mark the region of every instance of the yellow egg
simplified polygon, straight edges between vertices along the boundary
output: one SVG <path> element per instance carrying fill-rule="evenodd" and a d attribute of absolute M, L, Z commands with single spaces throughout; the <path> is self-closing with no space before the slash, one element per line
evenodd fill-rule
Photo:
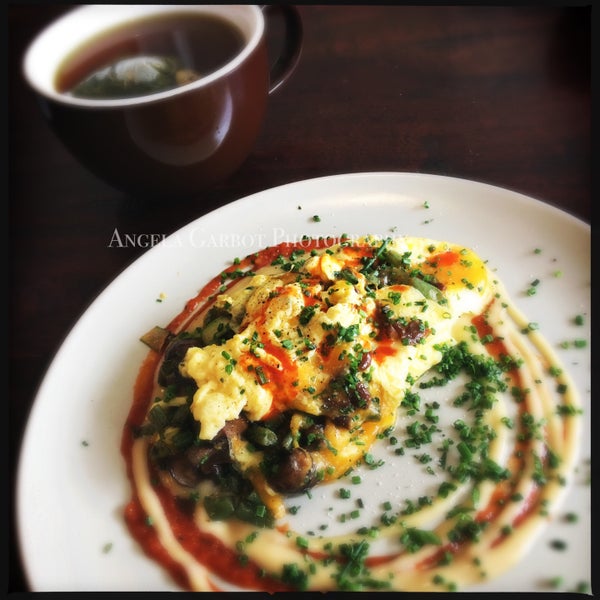
<path fill-rule="evenodd" d="M 249 420 L 256 421 L 284 410 L 298 410 L 314 415 L 326 414 L 328 387 L 337 378 L 347 375 L 353 359 L 368 353 L 372 356 L 368 385 L 372 396 L 392 398 L 388 404 L 392 412 L 411 383 L 439 361 L 441 356 L 435 346 L 452 340 L 452 327 L 464 312 L 481 312 L 490 295 L 486 265 L 472 250 L 453 244 L 421 238 L 399 238 L 387 241 L 385 249 L 393 265 L 389 282 L 382 280 L 375 290 L 369 287 L 368 259 L 382 243 L 368 238 L 362 238 L 352 244 L 342 243 L 308 256 L 301 271 L 294 272 L 269 265 L 239 282 L 216 302 L 227 306 L 240 323 L 239 331 L 226 342 L 188 350 L 181 367 L 182 374 L 193 379 L 198 387 L 190 410 L 200 425 L 200 439 L 212 439 L 228 421 L 245 414 Z"/>

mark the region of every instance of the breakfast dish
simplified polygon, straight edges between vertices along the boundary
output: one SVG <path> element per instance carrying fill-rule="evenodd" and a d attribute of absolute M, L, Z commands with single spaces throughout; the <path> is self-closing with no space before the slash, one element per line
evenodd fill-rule
<path fill-rule="evenodd" d="M 452 178 L 396 173 L 366 173 L 311 180 L 274 188 L 224 206 L 169 235 L 152 232 L 155 245 L 113 281 L 84 314 L 65 339 L 39 389 L 23 441 L 16 498 L 19 539 L 27 575 L 33 591 L 142 591 L 284 589 L 417 589 L 498 592 L 584 591 L 590 580 L 590 226 L 546 204 L 501 188 Z M 150 401 L 171 410 L 154 381 L 163 352 L 175 349 L 184 328 L 193 332 L 186 378 L 178 368 L 164 375 L 189 382 L 192 401 L 201 387 L 218 395 L 220 384 L 253 373 L 241 386 L 259 388 L 255 414 L 244 404 L 227 414 L 223 438 L 217 419 L 210 425 L 200 393 L 196 399 L 198 421 L 185 402 L 178 417 L 191 426 L 199 449 L 210 456 L 223 441 L 254 437 L 255 449 L 275 467 L 272 473 L 252 474 L 252 458 L 223 444 L 225 463 L 209 462 L 208 475 L 159 453 L 187 435 L 169 436 L 156 410 L 155 432 L 146 427 Z M 270 285 L 279 278 L 283 294 L 268 293 L 267 305 L 290 308 L 301 331 L 267 321 L 266 304 L 251 303 L 247 288 Z M 455 250 L 464 261 L 454 301 L 433 256 Z M 412 356 L 410 376 L 390 395 L 385 365 L 396 375 L 391 348 Z M 292 454 L 310 459 L 309 468 L 284 483 L 281 460 Z M 336 365 L 345 348 L 337 378 L 324 372 L 311 383 L 317 358 Z M 272 335 L 258 356 L 242 352 L 254 333 Z M 343 425 L 356 417 L 361 435 L 345 446 L 335 436 L 350 435 Z M 245 496 L 220 489 L 219 468 Z M 368 273 L 372 266 L 391 273 L 399 256 L 402 266 L 388 280 Z M 282 441 L 300 419 L 302 434 L 289 446 Z M 221 377 L 207 380 L 197 366 L 208 362 Z M 370 257 L 345 255 L 358 245 L 375 260 L 361 277 Z M 281 416 L 261 413 L 275 394 Z M 317 426 L 309 432 L 299 415 L 310 414 Z M 156 477 L 148 488 L 140 464 Z M 269 353 L 282 363 L 259 364 Z M 156 449 L 156 462 L 146 457 L 151 446 Z M 342 267 L 327 270 L 329 259 Z"/>
<path fill-rule="evenodd" d="M 222 589 L 213 576 L 253 590 L 377 590 L 417 591 L 452 590 L 486 580 L 512 566 L 551 511 L 573 469 L 579 433 L 581 406 L 575 386 L 547 343 L 518 311 L 486 263 L 468 247 L 427 238 L 363 236 L 357 239 L 311 238 L 267 248 L 234 262 L 204 289 L 167 328 L 155 327 L 142 338 L 151 349 L 137 384 L 137 395 L 124 434 L 123 447 L 135 494 L 125 513 L 132 535 L 189 590 L 206 591 Z M 380 462 L 373 459 L 374 444 L 396 445 L 396 468 L 401 470 L 415 447 L 438 487 L 429 495 L 387 501 L 379 520 L 336 537 L 323 530 L 311 538 L 289 526 L 287 512 L 301 494 L 314 493 L 319 486 L 357 483 Z M 463 375 L 463 386 L 440 402 L 424 403 L 420 391 L 445 385 Z M 443 410 L 456 412 L 451 425 L 439 423 Z M 207 553 L 207 547 L 220 549 L 218 564 Z M 376 549 L 384 539 L 386 551 Z M 310 510 L 309 500 L 299 510 Z"/>

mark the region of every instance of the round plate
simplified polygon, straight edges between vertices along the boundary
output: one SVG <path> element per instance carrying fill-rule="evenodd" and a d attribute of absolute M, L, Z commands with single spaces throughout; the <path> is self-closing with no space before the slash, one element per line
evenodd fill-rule
<path fill-rule="evenodd" d="M 68 335 L 47 372 L 34 403 L 22 445 L 17 488 L 18 528 L 25 571 L 33 591 L 159 591 L 179 589 L 160 566 L 146 557 L 126 529 L 122 514 L 131 492 L 120 450 L 121 431 L 131 403 L 134 381 L 147 349 L 138 338 L 155 325 L 166 325 L 199 289 L 233 260 L 270 245 L 310 237 L 373 234 L 384 236 L 420 236 L 471 246 L 495 270 L 520 309 L 539 326 L 578 386 L 584 409 L 584 426 L 575 480 L 564 501 L 563 514 L 571 512 L 579 516 L 575 523 L 557 517 L 536 541 L 525 560 L 498 579 L 477 587 L 477 591 L 543 591 L 542 583 L 552 577 L 563 577 L 562 591 L 573 590 L 581 582 L 590 582 L 590 327 L 590 225 L 547 204 L 509 190 L 467 180 L 419 174 L 389 173 L 359 173 L 306 180 L 263 191 L 215 210 L 161 240 L 124 271 L 96 299 Z M 555 550 L 557 538 L 566 543 L 564 551 Z M 585 347 L 574 347 L 575 340 L 587 340 Z M 526 293 L 536 279 L 536 295 Z M 575 324 L 576 315 L 584 315 L 583 325 Z"/>

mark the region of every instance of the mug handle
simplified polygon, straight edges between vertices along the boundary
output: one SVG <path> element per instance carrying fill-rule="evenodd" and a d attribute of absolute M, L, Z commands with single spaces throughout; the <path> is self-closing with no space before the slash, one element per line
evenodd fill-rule
<path fill-rule="evenodd" d="M 298 11 L 293 5 L 277 4 L 274 5 L 269 4 L 261 6 L 265 19 L 265 23 L 272 22 L 279 15 L 283 20 L 284 32 L 283 45 L 278 56 L 271 66 L 270 71 L 270 77 L 269 94 L 271 94 L 281 86 L 289 77 L 298 63 L 302 49 L 303 33 L 302 21 Z"/>

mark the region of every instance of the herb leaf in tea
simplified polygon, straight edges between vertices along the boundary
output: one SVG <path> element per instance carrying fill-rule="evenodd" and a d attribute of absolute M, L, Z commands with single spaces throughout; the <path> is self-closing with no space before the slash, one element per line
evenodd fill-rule
<path fill-rule="evenodd" d="M 96 99 L 111 99 L 138 96 L 167 90 L 192 81 L 198 78 L 197 74 L 189 69 L 182 69 L 178 61 L 172 57 L 149 56 L 138 56 L 120 60 L 93 73 L 72 89 L 71 93 L 76 97 Z"/>

